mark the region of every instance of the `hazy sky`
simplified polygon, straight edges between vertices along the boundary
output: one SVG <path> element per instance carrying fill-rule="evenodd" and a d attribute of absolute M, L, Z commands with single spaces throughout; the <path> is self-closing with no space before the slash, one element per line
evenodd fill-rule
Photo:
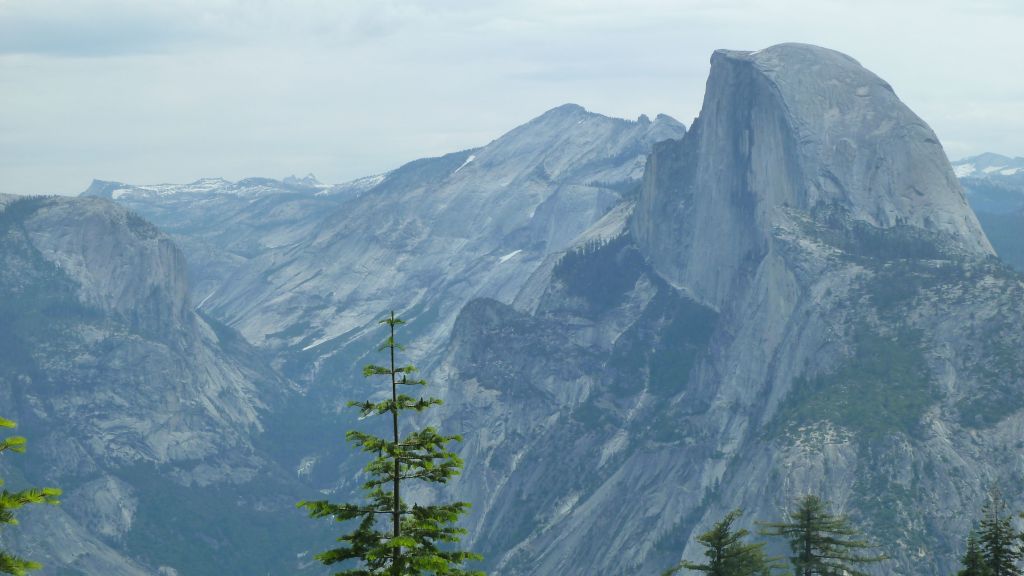
<path fill-rule="evenodd" d="M 0 193 L 78 193 L 94 178 L 140 183 L 185 182 L 208 176 L 234 178 L 313 173 L 324 182 L 338 182 L 391 169 L 409 160 L 482 145 L 548 109 L 569 101 L 610 116 L 668 113 L 689 125 L 701 105 L 710 54 L 716 48 L 755 49 L 786 41 L 808 42 L 844 51 L 890 82 L 902 98 L 936 130 L 952 159 L 989 150 L 1024 157 L 1024 3 L 1019 0 L 838 0 L 612 1 L 369 0 L 0 0 Z"/>

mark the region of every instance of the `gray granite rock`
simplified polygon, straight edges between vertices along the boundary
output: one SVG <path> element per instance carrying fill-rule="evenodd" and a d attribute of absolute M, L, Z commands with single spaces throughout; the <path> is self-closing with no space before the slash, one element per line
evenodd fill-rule
<path fill-rule="evenodd" d="M 1019 466 L 997 455 L 1015 445 L 1024 407 L 1017 399 L 1024 377 L 1022 279 L 996 260 L 932 132 L 894 96 L 889 86 L 845 55 L 812 46 L 782 45 L 753 53 L 716 51 L 702 113 L 683 141 L 658 144 L 649 159 L 640 198 L 609 213 L 617 216 L 582 235 L 576 250 L 537 269 L 509 310 L 494 302 L 473 302 L 462 311 L 446 361 L 438 370 L 454 415 L 446 422 L 466 435 L 467 471 L 454 491 L 476 503 L 470 523 L 475 545 L 489 554 L 492 574 L 656 574 L 684 557 L 700 559 L 691 538 L 736 506 L 748 511 L 744 521 L 779 519 L 797 496 L 819 493 L 851 516 L 893 559 L 871 573 L 949 574 L 989 486 L 1000 485 L 1019 509 Z M 547 342 L 556 333 L 561 344 L 529 347 L 529 342 Z M 771 542 L 772 551 L 784 553 L 784 542 Z M 597 248 L 582 239 L 603 238 Z"/>

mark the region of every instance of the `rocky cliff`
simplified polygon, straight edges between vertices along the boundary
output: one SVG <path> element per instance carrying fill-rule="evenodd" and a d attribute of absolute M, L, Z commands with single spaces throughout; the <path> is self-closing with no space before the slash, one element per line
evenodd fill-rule
<path fill-rule="evenodd" d="M 655 139 L 682 136 L 683 126 L 667 118 L 634 122 L 610 119 L 569 104 L 551 111 L 482 148 L 414 162 L 389 173 L 377 186 L 345 202 L 324 218 L 317 230 L 300 242 L 264 253 L 212 296 L 204 308 L 238 329 L 252 342 L 275 348 L 333 351 L 371 326 L 382 309 L 396 307 L 432 332 L 430 339 L 444 338 L 459 307 L 472 296 L 487 296 L 510 300 L 521 281 L 548 253 L 564 248 L 572 239 L 604 214 L 642 175 L 645 157 Z"/>
<path fill-rule="evenodd" d="M 235 182 L 212 177 L 181 185 L 130 185 L 117 182 L 95 181 L 81 196 L 108 198 L 143 216 L 171 236 L 187 256 L 190 286 L 201 309 L 207 298 L 254 258 L 269 250 L 292 245 L 313 233 L 325 216 L 336 209 L 340 202 L 375 185 L 383 177 L 371 177 L 336 186 L 322 185 L 311 176 L 302 179 L 290 178 L 279 180 L 264 178 L 250 178 Z"/>
<path fill-rule="evenodd" d="M 815 220 L 843 221 L 848 229 L 861 224 L 884 230 L 904 225 L 925 230 L 952 251 L 969 255 L 988 255 L 992 251 L 966 201 L 937 138 L 926 124 L 898 100 L 891 86 L 845 55 L 804 45 L 790 44 L 756 52 L 715 51 L 701 115 L 684 142 L 665 144 L 652 157 L 644 191 L 630 230 L 663 276 L 694 291 L 698 298 L 719 306 L 744 276 L 744 267 L 756 263 L 769 252 L 772 235 L 778 227 L 792 228 L 791 210 Z"/>
<path fill-rule="evenodd" d="M 481 148 L 415 161 L 381 176 L 329 188 L 297 188 L 281 182 L 252 179 L 236 183 L 208 179 L 184 186 L 135 186 L 97 181 L 84 195 L 110 198 L 154 220 L 180 243 L 201 286 L 195 304 L 204 313 L 238 329 L 282 369 L 303 385 L 303 394 L 290 396 L 261 421 L 268 429 L 260 445 L 278 464 L 296 471 L 312 492 L 318 489 L 341 499 L 358 485 L 356 474 L 361 462 L 352 458 L 339 437 L 350 421 L 338 403 L 357 395 L 359 362 L 377 343 L 376 321 L 380 312 L 394 306 L 411 322 L 403 338 L 411 340 L 413 359 L 428 366 L 438 363 L 435 355 L 447 342 L 459 309 L 472 297 L 487 296 L 510 302 L 533 272 L 599 220 L 615 219 L 607 211 L 637 193 L 647 156 L 656 142 L 685 135 L 684 126 L 666 116 L 629 121 L 604 117 L 571 104 L 556 108 Z"/>
<path fill-rule="evenodd" d="M 448 404 L 435 414 L 447 430 L 464 435 L 465 473 L 451 490 L 475 504 L 469 523 L 472 547 L 485 553 L 491 574 L 645 574 L 697 555 L 690 538 L 736 506 L 748 510 L 744 520 L 779 518 L 797 495 L 815 491 L 852 516 L 893 559 L 875 573 L 949 574 L 987 489 L 999 485 L 1018 508 L 1024 506 L 1015 451 L 1023 423 L 1022 278 L 996 260 L 935 135 L 882 80 L 845 55 L 813 46 L 789 44 L 754 52 L 716 51 L 702 112 L 689 132 L 667 117 L 633 122 L 607 118 L 567 104 L 480 148 L 416 161 L 383 175 L 338 188 L 317 187 L 312 181 L 199 182 L 185 187 L 134 187 L 98 182 L 91 192 L 129 205 L 173 231 L 203 287 L 197 302 L 204 314 L 232 326 L 303 387 L 254 420 L 265 429 L 256 451 L 276 466 L 295 471 L 307 487 L 341 499 L 358 485 L 358 466 L 339 440 L 350 419 L 339 407 L 360 386 L 356 368 L 376 343 L 375 319 L 392 307 L 412 321 L 402 335 Z M 150 502 L 119 476 L 83 483 L 84 501 Z M 161 304 L 145 321 L 212 323 Z M 208 491 L 201 500 L 164 483 L 167 492 L 196 503 L 190 514 L 238 490 Z M 242 499 L 266 510 L 270 492 L 245 491 Z M 86 280 L 68 284 L 87 302 Z M 145 303 L 137 288 L 122 291 Z"/>
<path fill-rule="evenodd" d="M 1005 461 L 1024 420 L 1017 394 L 1023 381 L 1021 278 L 996 260 L 932 131 L 897 99 L 890 86 L 844 55 L 810 45 L 782 45 L 755 52 L 716 51 L 702 113 L 684 139 L 655 146 L 633 212 L 582 237 L 593 238 L 532 278 L 514 307 L 481 299 L 462 310 L 440 378 L 448 383 L 453 419 L 468 439 L 463 455 L 470 466 L 458 489 L 477 504 L 472 531 L 498 574 L 655 574 L 683 557 L 698 558 L 689 538 L 736 506 L 747 510 L 747 520 L 778 518 L 801 493 L 817 492 L 854 517 L 893 559 L 876 573 L 949 574 L 988 487 L 1019 485 L 1019 468 Z"/>
<path fill-rule="evenodd" d="M 189 556 L 182 547 L 183 540 L 199 539 L 187 544 L 192 558 L 209 558 L 212 550 L 248 536 L 222 526 L 201 526 L 203 516 L 188 517 L 204 494 L 220 491 L 237 495 L 227 501 L 205 502 L 207 518 L 229 513 L 258 523 L 277 522 L 270 513 L 260 517 L 236 499 L 243 496 L 280 497 L 252 486 L 280 476 L 271 462 L 256 453 L 264 414 L 291 393 L 289 383 L 275 373 L 253 348 L 230 330 L 193 312 L 182 254 L 168 237 L 137 215 L 104 199 L 4 198 L 0 207 L 0 320 L 0 401 L 5 417 L 17 420 L 31 447 L 26 457 L 4 462 L 4 478 L 64 488 L 66 504 L 55 509 L 34 510 L 24 522 L 25 529 L 12 532 L 26 550 L 53 567 L 75 574 L 153 574 L 161 567 L 199 573 L 178 561 Z M 179 532 L 178 542 L 166 538 L 168 532 Z"/>

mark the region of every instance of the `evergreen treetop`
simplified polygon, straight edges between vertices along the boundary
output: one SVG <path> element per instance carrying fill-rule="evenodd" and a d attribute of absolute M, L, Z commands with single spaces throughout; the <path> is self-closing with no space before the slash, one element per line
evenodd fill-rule
<path fill-rule="evenodd" d="M 10 492 L 4 488 L 0 493 L 0 527 L 19 524 L 13 512 L 29 504 L 58 504 L 61 491 L 56 488 L 32 488 L 16 492 Z M 43 566 L 39 563 L 21 558 L 0 548 L 0 574 L 8 574 L 16 576 L 23 576 L 32 570 L 37 570 Z M 0 440 L 0 452 L 25 453 L 26 439 L 17 435 Z M 12 429 L 16 427 L 15 422 L 0 417 L 0 428 Z M 0 478 L 0 488 L 5 483 Z"/>
<path fill-rule="evenodd" d="M 411 365 L 396 365 L 396 352 L 404 349 L 395 339 L 395 328 L 405 323 L 393 313 L 379 323 L 389 326 L 389 336 L 378 350 L 388 352 L 389 366 L 367 365 L 363 371 L 364 377 L 384 377 L 390 381 L 390 394 L 382 400 L 350 401 L 348 405 L 359 410 L 361 419 L 373 416 L 390 416 L 391 438 L 385 438 L 355 430 L 347 431 L 346 439 L 374 458 L 363 468 L 368 479 L 362 484 L 366 502 L 336 504 L 325 501 L 302 501 L 297 506 L 307 509 L 312 518 L 332 517 L 339 522 L 357 522 L 352 530 L 338 538 L 343 545 L 316 555 L 326 566 L 353 560 L 336 576 L 404 576 L 421 575 L 482 576 L 482 572 L 471 571 L 464 568 L 465 561 L 482 559 L 479 555 L 453 548 L 466 531 L 455 524 L 471 505 L 465 502 L 429 505 L 417 503 L 410 505 L 401 499 L 401 489 L 409 480 L 444 484 L 461 472 L 462 462 L 447 446 L 462 439 L 456 435 L 443 435 L 431 426 L 401 435 L 399 416 L 402 411 L 419 412 L 443 402 L 435 398 L 409 395 L 398 390 L 426 386 L 425 380 L 412 378 L 417 369 Z"/>
<path fill-rule="evenodd" d="M 750 533 L 747 529 L 734 529 L 733 524 L 742 514 L 742 510 L 737 509 L 729 513 L 709 530 L 697 537 L 697 541 L 705 548 L 704 554 L 707 559 L 703 564 L 684 561 L 661 576 L 671 576 L 684 569 L 705 573 L 710 576 L 767 576 L 775 566 L 772 559 L 767 558 L 763 550 L 765 543 L 748 543 L 744 541 Z"/>
<path fill-rule="evenodd" d="M 990 571 L 976 533 L 972 531 L 968 537 L 967 542 L 967 548 L 964 555 L 961 559 L 963 569 L 958 572 L 956 576 L 992 576 Z"/>
<path fill-rule="evenodd" d="M 844 574 L 848 576 L 869 576 L 856 568 L 861 565 L 886 560 L 885 555 L 865 555 L 859 551 L 874 548 L 872 544 L 860 538 L 860 532 L 854 528 L 846 516 L 834 515 L 829 511 L 828 504 L 816 495 L 807 495 L 798 500 L 796 509 L 789 514 L 789 521 L 761 523 L 763 535 L 786 537 L 794 556 L 790 557 L 796 576 L 828 576 Z"/>
<path fill-rule="evenodd" d="M 978 537 L 980 547 L 991 576 L 1018 576 L 1023 573 L 1017 564 L 1024 556 L 1021 549 L 1021 534 L 1014 528 L 1012 516 L 1005 501 L 997 491 L 993 491 L 983 508 Z"/>

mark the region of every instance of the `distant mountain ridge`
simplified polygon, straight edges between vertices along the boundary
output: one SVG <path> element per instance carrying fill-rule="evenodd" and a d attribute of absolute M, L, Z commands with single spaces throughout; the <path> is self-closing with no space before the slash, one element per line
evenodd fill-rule
<path fill-rule="evenodd" d="M 1024 158 L 1018 157 L 1014 158 L 994 153 L 985 153 L 952 162 L 956 175 L 960 178 L 972 177 L 981 178 L 993 178 L 1014 176 L 1018 174 L 1024 173 Z"/>
<path fill-rule="evenodd" d="M 291 176 L 282 180 L 266 178 L 248 178 L 235 182 L 228 181 L 221 178 L 203 178 L 187 184 L 130 185 L 119 182 L 96 180 L 80 196 L 102 197 L 115 200 L 128 199 L 135 197 L 146 197 L 178 195 L 210 195 L 227 194 L 252 197 L 266 194 L 296 192 L 301 193 L 319 193 L 332 188 L 319 182 L 310 175 L 302 179 Z"/>
<path fill-rule="evenodd" d="M 97 500 L 110 493 L 103 506 L 130 506 L 122 511 L 75 503 L 75 517 L 84 527 L 90 514 L 128 518 L 128 523 L 102 525 L 98 542 L 109 549 L 106 562 L 135 566 L 135 575 L 162 569 L 166 574 L 243 573 L 259 558 L 231 540 L 260 532 L 264 518 L 280 513 L 285 524 L 275 546 L 291 546 L 301 555 L 317 540 L 303 535 L 317 528 L 290 509 L 302 495 L 289 482 L 302 481 L 310 492 L 342 493 L 352 489 L 358 464 L 341 448 L 337 435 L 347 416 L 337 412 L 338 398 L 351 397 L 356 365 L 377 333 L 366 331 L 385 307 L 404 307 L 417 361 L 444 345 L 455 313 L 469 297 L 484 294 L 511 299 L 513 285 L 524 282 L 549 254 L 565 247 L 621 200 L 635 193 L 653 142 L 685 134 L 685 127 L 665 115 L 633 121 L 611 119 L 569 104 L 553 110 L 484 147 L 410 163 L 384 175 L 334 187 L 254 178 L 235 183 L 209 178 L 185 185 L 134 186 L 113 182 L 95 182 L 80 199 L 51 201 L 27 199 L 18 202 L 42 203 L 54 230 L 74 230 L 79 225 L 73 213 L 111 213 L 166 245 L 170 254 L 179 254 L 174 267 L 176 316 L 208 328 L 225 343 L 238 336 L 222 320 L 246 328 L 265 348 L 247 363 L 264 376 L 252 375 L 252 382 L 265 381 L 271 393 L 263 403 L 239 464 L 222 460 L 220 455 L 197 456 L 195 478 L 172 459 L 125 470 L 113 465 L 106 480 L 91 483 L 87 476 L 56 476 L 54 482 L 76 492 L 83 481 Z M 161 317 L 140 302 L 118 298 L 110 277 L 148 267 L 144 262 L 127 267 L 110 257 L 78 268 L 82 286 L 98 281 L 96 294 L 137 313 L 145 323 Z M 117 226 L 95 230 L 92 235 L 66 234 L 54 254 L 61 259 L 95 245 L 121 244 L 129 251 L 139 242 L 128 237 L 115 242 Z M 61 554 L 85 542 L 84 536 L 66 535 L 46 558 L 52 565 L 79 568 L 89 565 L 81 554 Z M 152 409 L 177 415 L 184 400 L 150 392 Z M 341 339 L 313 321 L 319 318 L 350 323 L 357 332 Z M 217 354 L 230 365 L 251 352 L 248 342 L 237 339 L 245 354 L 226 349 Z M 219 387 L 201 377 L 188 397 L 199 398 Z M 213 545 L 238 550 L 215 564 L 207 554 Z M 287 322 L 271 331 L 260 331 L 266 317 L 287 314 Z M 185 554 L 186 534 L 201 534 L 206 544 Z M 271 361 L 304 387 L 300 394 L 269 365 Z M 116 408 L 127 414 L 138 410 L 136 396 L 128 396 Z M 27 422 L 27 432 L 55 426 L 44 418 L 35 429 L 21 411 L 11 415 Z M 158 361 L 133 365 L 140 375 L 163 368 Z M 25 533 L 27 543 L 54 525 L 34 519 L 41 531 Z M 53 358 L 73 352 L 68 342 L 50 351 Z M 151 386 L 174 389 L 166 380 L 154 376 Z M 163 231 L 171 235 L 187 256 L 187 264 Z M 168 513 L 174 515 L 158 529 L 153 520 Z M 380 275 L 397 261 L 399 275 Z M 51 452 L 37 458 L 42 465 L 57 457 Z M 292 562 L 286 554 L 268 565 Z M 211 516 L 220 514 L 227 523 L 223 528 Z M 421 263 L 408 258 L 421 250 Z M 296 561 L 308 571 L 310 561 Z M 220 399 L 208 403 L 219 410 Z"/>
<path fill-rule="evenodd" d="M 179 564 L 167 539 L 169 532 L 195 525 L 225 512 L 262 526 L 280 504 L 268 504 L 262 515 L 239 507 L 236 500 L 204 501 L 201 508 L 170 495 L 189 492 L 198 504 L 206 493 L 261 494 L 260 484 L 286 486 L 290 479 L 256 448 L 267 412 L 294 393 L 293 386 L 273 370 L 259 353 L 229 329 L 193 311 L 182 254 L 165 234 L 126 208 L 99 198 L 0 197 L 0 345 L 0 404 L 30 440 L 30 456 L 18 462 L 15 476 L 65 489 L 65 505 L 34 512 L 10 536 L 59 573 L 138 576 L 176 567 L 191 573 L 195 562 L 212 562 L 211 549 L 193 545 L 191 563 Z M 241 532 L 196 525 L 194 536 L 215 547 L 236 545 Z M 5 467 L 3 476 L 10 480 L 12 468 Z"/>
<path fill-rule="evenodd" d="M 488 299 L 473 300 L 461 311 L 445 363 L 437 372 L 462 393 L 449 397 L 448 408 L 465 431 L 467 471 L 455 490 L 477 504 L 470 529 L 497 574 L 653 574 L 683 558 L 702 559 L 691 538 L 738 506 L 751 518 L 776 519 L 799 494 L 820 493 L 854 518 L 893 560 L 868 570 L 869 574 L 948 574 L 991 482 L 1016 487 L 1016 474 L 998 454 L 1016 440 L 1024 415 L 1018 396 L 1024 382 L 1023 279 L 996 260 L 932 131 L 897 99 L 888 85 L 843 54 L 807 45 L 786 44 L 755 52 L 716 51 L 701 114 L 683 140 L 659 144 L 649 159 L 641 194 L 617 213 L 617 226 L 601 223 L 603 241 L 580 244 L 536 275 L 512 307 Z M 785 554 L 784 544 L 772 542 L 772 553 Z"/>
<path fill-rule="evenodd" d="M 274 346 L 315 347 L 360 327 L 372 325 L 378 306 L 337 314 L 333 308 L 348 301 L 355 307 L 390 296 L 368 297 L 373 292 L 403 285 L 398 279 L 381 285 L 356 279 L 352 268 L 377 269 L 385 258 L 425 248 L 421 243 L 434 243 L 433 252 L 472 250 L 472 254 L 446 256 L 446 266 L 476 267 L 461 301 L 480 290 L 498 297 L 494 287 L 525 279 L 548 252 L 562 249 L 639 182 L 647 154 L 654 142 L 684 135 L 686 128 L 666 115 L 632 121 L 612 119 L 569 104 L 555 108 L 483 147 L 412 162 L 386 174 L 334 187 L 331 195 L 309 197 L 279 188 L 270 193 L 265 185 L 254 205 L 232 191 L 242 184 L 222 183 L 227 192 L 206 184 L 180 187 L 183 192 L 197 187 L 206 193 L 150 193 L 154 187 L 122 187 L 118 200 L 174 235 L 190 255 L 190 271 L 203 309 L 242 331 L 250 341 Z M 404 275 L 432 274 L 436 279 L 419 278 L 418 286 L 444 281 L 432 259 L 420 257 Z M 436 308 L 425 301 L 451 292 L 434 290 L 404 299 L 410 308 Z M 112 194 L 111 185 L 96 185 L 84 194 Z M 457 270 L 447 269 L 445 276 L 463 278 Z"/>
<path fill-rule="evenodd" d="M 953 167 L 963 186 L 970 202 L 999 256 L 1017 270 L 1024 273 L 1024 158 L 1015 158 L 993 153 L 987 153 L 953 162 Z"/>
<path fill-rule="evenodd" d="M 1020 485 L 1010 458 L 1024 421 L 1020 390 L 1024 383 L 1024 280 L 1000 263 L 964 195 L 933 131 L 898 99 L 890 86 L 847 55 L 809 45 L 787 44 L 756 51 L 715 51 L 702 113 L 689 131 L 669 117 L 614 120 L 570 104 L 556 108 L 484 146 L 416 161 L 345 187 L 321 188 L 310 180 L 204 180 L 178 187 L 97 183 L 88 190 L 130 208 L 112 210 L 143 235 L 127 245 L 170 241 L 134 213 L 156 223 L 182 250 L 193 290 L 143 290 L 121 314 L 157 326 L 182 317 L 216 336 L 200 346 L 227 370 L 253 361 L 257 390 L 202 380 L 177 399 L 173 382 L 157 378 L 148 394 L 127 398 L 163 414 L 189 414 L 185 400 L 227 390 L 209 406 L 258 406 L 251 435 L 234 435 L 234 420 L 219 423 L 246 458 L 165 459 L 133 476 L 115 466 L 97 478 L 75 477 L 85 509 L 69 512 L 84 528 L 88 517 L 121 518 L 118 505 L 136 502 L 132 526 L 106 520 L 93 540 L 144 571 L 166 566 L 187 573 L 252 572 L 253 550 L 228 545 L 292 503 L 272 497 L 299 489 L 342 498 L 358 487 L 360 460 L 349 456 L 340 435 L 355 418 L 338 407 L 362 387 L 358 369 L 379 341 L 375 321 L 393 307 L 410 322 L 402 332 L 412 357 L 445 400 L 444 429 L 462 434 L 466 472 L 450 490 L 474 503 L 469 538 L 493 575 L 657 573 L 683 558 L 698 559 L 690 538 L 738 505 L 752 518 L 775 519 L 796 494 L 819 492 L 853 517 L 894 559 L 871 573 L 949 574 L 989 484 Z M 117 258 L 97 259 L 100 283 L 76 273 L 99 301 L 118 306 L 108 281 L 124 271 Z M 202 552 L 234 553 L 226 568 L 203 565 L 176 534 L 203 532 Z M 309 537 L 295 527 L 275 532 L 275 545 L 308 550 Z M 70 255 L 93 243 L 69 234 L 47 251 Z M 46 230 L 76 223 L 69 203 Z M 48 353 L 56 359 L 83 345 L 74 340 Z M 157 528 L 181 501 L 196 504 Z M 80 198 L 81 206 L 112 206 L 108 201 Z M 140 380 L 157 364 L 133 366 Z M 233 525 L 223 532 L 208 508 Z M 316 571 L 305 559 L 281 564 Z M 1012 505 L 1024 507 L 1024 495 L 1008 493 Z M 28 389 L 7 379 L 0 391 Z M 227 515 L 222 499 L 237 507 L 238 516 Z M 179 369 L 204 368 L 182 359 Z"/>

